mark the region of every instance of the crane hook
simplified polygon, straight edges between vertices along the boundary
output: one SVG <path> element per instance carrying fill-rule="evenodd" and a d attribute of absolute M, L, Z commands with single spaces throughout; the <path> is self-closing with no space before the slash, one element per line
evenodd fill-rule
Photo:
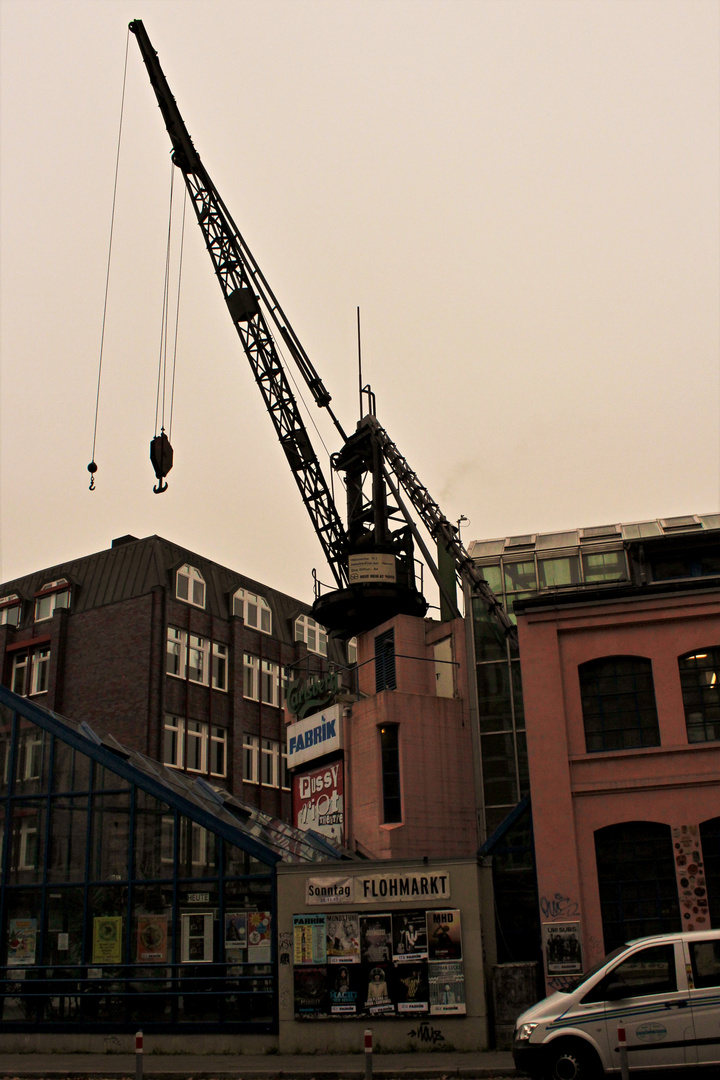
<path fill-rule="evenodd" d="M 156 436 L 150 442 L 150 458 L 159 483 L 153 487 L 153 492 L 157 494 L 166 491 L 169 483 L 163 481 L 173 465 L 173 449 L 163 427 L 160 434 Z"/>
<path fill-rule="evenodd" d="M 98 467 L 94 460 L 88 464 L 87 468 L 91 475 L 91 481 L 89 486 L 89 490 L 91 491 L 95 490 L 95 478 L 94 474 L 98 471 Z"/>

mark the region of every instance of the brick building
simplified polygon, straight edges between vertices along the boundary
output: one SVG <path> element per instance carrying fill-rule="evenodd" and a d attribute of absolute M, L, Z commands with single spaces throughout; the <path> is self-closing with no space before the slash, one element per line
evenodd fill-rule
<path fill-rule="evenodd" d="M 104 734 L 163 763 L 206 778 L 270 814 L 289 821 L 291 797 L 285 750 L 284 693 L 289 679 L 347 665 L 346 647 L 329 639 L 311 617 L 306 604 L 156 536 L 139 539 L 127 535 L 114 541 L 109 549 L 0 584 L 0 659 L 3 683 L 17 693 Z"/>

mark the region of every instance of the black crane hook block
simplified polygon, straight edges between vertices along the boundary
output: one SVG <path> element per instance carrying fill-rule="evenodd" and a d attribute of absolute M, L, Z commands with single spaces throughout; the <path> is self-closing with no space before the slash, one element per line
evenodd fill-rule
<path fill-rule="evenodd" d="M 161 434 L 154 437 L 150 444 L 150 458 L 157 478 L 160 483 L 152 488 L 155 493 L 161 493 L 167 490 L 168 486 L 167 482 L 162 482 L 172 468 L 173 462 L 173 450 L 165 431 L 161 428 Z"/>

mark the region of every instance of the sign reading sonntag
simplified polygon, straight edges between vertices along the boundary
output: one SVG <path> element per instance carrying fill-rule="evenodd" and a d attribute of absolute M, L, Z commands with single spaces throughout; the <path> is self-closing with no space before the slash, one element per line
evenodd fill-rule
<path fill-rule="evenodd" d="M 340 705 L 334 705 L 287 727 L 287 745 L 288 767 L 293 768 L 305 762 L 333 752 L 342 749 L 342 718 Z"/>

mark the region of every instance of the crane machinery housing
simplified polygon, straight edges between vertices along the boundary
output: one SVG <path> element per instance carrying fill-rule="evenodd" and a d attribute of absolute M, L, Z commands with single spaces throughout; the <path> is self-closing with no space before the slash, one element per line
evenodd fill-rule
<path fill-rule="evenodd" d="M 313 616 L 334 635 L 345 639 L 378 625 L 399 614 L 423 616 L 429 607 L 416 582 L 415 542 L 437 582 L 448 617 L 459 617 L 455 593 L 455 577 L 466 581 L 493 617 L 498 634 L 514 640 L 515 628 L 461 542 L 457 528 L 451 525 L 376 418 L 373 395 L 367 386 L 361 395 L 370 408 L 349 437 L 331 408 L 331 398 L 205 168 L 187 130 L 142 21 L 133 20 L 128 29 L 135 35 L 172 144 L 172 160 L 182 173 L 211 260 L 233 322 L 333 576 L 335 587 L 324 592 L 316 577 Z M 343 444 L 331 460 L 332 469 L 345 476 L 347 526 L 343 523 L 302 418 L 270 328 L 272 322 L 318 406 L 328 412 Z M 425 545 L 399 489 L 401 489 L 438 547 L 438 562 L 451 566 L 452 588 Z M 160 486 L 172 460 L 169 444 L 151 455 Z"/>

